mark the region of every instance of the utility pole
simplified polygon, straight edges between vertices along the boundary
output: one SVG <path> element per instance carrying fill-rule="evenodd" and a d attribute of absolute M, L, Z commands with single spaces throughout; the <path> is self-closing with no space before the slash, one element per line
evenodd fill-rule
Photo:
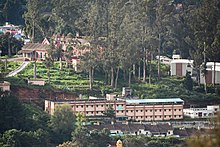
<path fill-rule="evenodd" d="M 206 42 L 204 42 L 204 88 L 206 95 L 207 93 L 207 89 L 206 76 Z"/>
<path fill-rule="evenodd" d="M 159 40 L 158 53 L 158 80 L 160 80 L 160 55 L 161 41 L 161 36 L 159 32 Z"/>

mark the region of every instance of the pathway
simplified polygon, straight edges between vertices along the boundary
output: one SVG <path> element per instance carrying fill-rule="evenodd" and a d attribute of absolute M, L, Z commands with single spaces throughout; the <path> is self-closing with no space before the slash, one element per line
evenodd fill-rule
<path fill-rule="evenodd" d="M 16 69 L 13 71 L 12 71 L 7 75 L 6 76 L 6 77 L 10 77 L 14 76 L 24 69 L 30 62 L 28 61 L 26 61 L 21 64 L 23 65 L 21 65 Z"/>

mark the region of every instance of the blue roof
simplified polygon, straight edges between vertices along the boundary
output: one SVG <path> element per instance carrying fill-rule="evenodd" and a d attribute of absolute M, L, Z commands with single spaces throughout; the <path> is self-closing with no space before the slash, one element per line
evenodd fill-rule
<path fill-rule="evenodd" d="M 126 103 L 173 103 L 182 102 L 180 103 L 184 102 L 182 99 L 178 98 L 171 98 L 167 99 L 130 99 L 126 100 Z"/>

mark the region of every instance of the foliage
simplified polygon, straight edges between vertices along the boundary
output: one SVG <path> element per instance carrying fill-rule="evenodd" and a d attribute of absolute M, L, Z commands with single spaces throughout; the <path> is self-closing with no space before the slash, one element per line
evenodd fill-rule
<path fill-rule="evenodd" d="M 13 55 L 17 54 L 20 49 L 21 51 L 21 47 L 23 46 L 23 41 L 21 40 L 19 40 L 14 37 L 12 37 L 14 36 L 8 33 L 4 34 L 0 34 L 0 50 L 2 51 L 1 56 L 9 55 L 7 56 L 11 57 Z"/>
<path fill-rule="evenodd" d="M 74 114 L 70 105 L 65 104 L 61 106 L 57 106 L 54 113 L 51 118 L 50 126 L 52 131 L 51 133 L 53 142 L 59 144 L 64 142 L 70 140 L 72 131 L 73 131 L 75 127 L 75 123 L 76 119 Z"/>
<path fill-rule="evenodd" d="M 18 129 L 22 128 L 23 126 L 24 121 L 25 123 L 24 110 L 22 104 L 15 96 L 7 95 L 0 97 L 0 119 L 0 133 L 4 132 L 5 131 L 13 128 Z"/>
<path fill-rule="evenodd" d="M 193 81 L 188 71 L 186 74 L 186 76 L 183 82 L 184 82 L 184 86 L 187 90 L 192 91 L 193 89 Z"/>
<path fill-rule="evenodd" d="M 31 132 L 32 131 L 27 132 L 19 130 L 13 129 L 6 131 L 2 136 L 0 140 L 0 144 L 1 146 L 20 147 L 28 146 L 37 147 L 45 147 L 49 146 L 48 143 L 48 133 L 45 131 L 41 129 L 39 129 L 35 131 Z"/>
<path fill-rule="evenodd" d="M 220 146 L 220 124 L 219 126 L 220 118 L 220 113 L 218 113 L 218 116 L 212 120 L 215 125 L 215 127 L 209 131 L 208 131 L 204 134 L 197 134 L 194 136 L 192 136 L 189 140 L 188 138 L 188 143 L 189 147 L 212 147 L 216 146 L 214 147 Z"/>

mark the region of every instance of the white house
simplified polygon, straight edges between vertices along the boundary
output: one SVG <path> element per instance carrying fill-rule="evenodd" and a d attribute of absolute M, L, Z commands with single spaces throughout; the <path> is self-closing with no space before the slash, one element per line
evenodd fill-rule
<path fill-rule="evenodd" d="M 0 82 L 0 90 L 4 92 L 6 91 L 10 91 L 10 83 L 6 81 L 2 81 L 4 82 Z"/>
<path fill-rule="evenodd" d="M 183 112 L 185 116 L 188 116 L 192 118 L 211 118 L 215 116 L 216 116 L 217 111 L 219 111 L 219 105 L 213 105 L 211 106 L 207 106 L 207 108 L 193 108 L 183 109 Z"/>
<path fill-rule="evenodd" d="M 208 84 L 212 84 L 214 83 L 214 79 L 215 80 L 215 84 L 220 84 L 220 63 L 216 63 L 215 66 L 215 72 L 214 71 L 214 62 L 208 62 L 206 63 L 207 69 L 206 67 L 207 72 L 206 77 L 206 83 Z M 204 75 L 200 70 L 200 83 L 203 84 L 205 83 L 205 79 Z M 214 76 L 214 72 L 215 74 Z M 213 77 L 215 76 L 215 78 Z"/>
<path fill-rule="evenodd" d="M 178 76 L 185 76 L 187 72 L 188 71 L 192 76 L 193 68 L 193 60 L 183 59 L 174 59 L 176 60 L 172 60 L 170 63 L 171 76 L 177 75 Z"/>
<path fill-rule="evenodd" d="M 170 57 L 164 56 L 160 56 L 160 61 L 164 64 L 168 64 L 169 65 L 172 59 L 168 58 Z M 159 56 L 156 56 L 156 59 L 159 59 Z"/>

